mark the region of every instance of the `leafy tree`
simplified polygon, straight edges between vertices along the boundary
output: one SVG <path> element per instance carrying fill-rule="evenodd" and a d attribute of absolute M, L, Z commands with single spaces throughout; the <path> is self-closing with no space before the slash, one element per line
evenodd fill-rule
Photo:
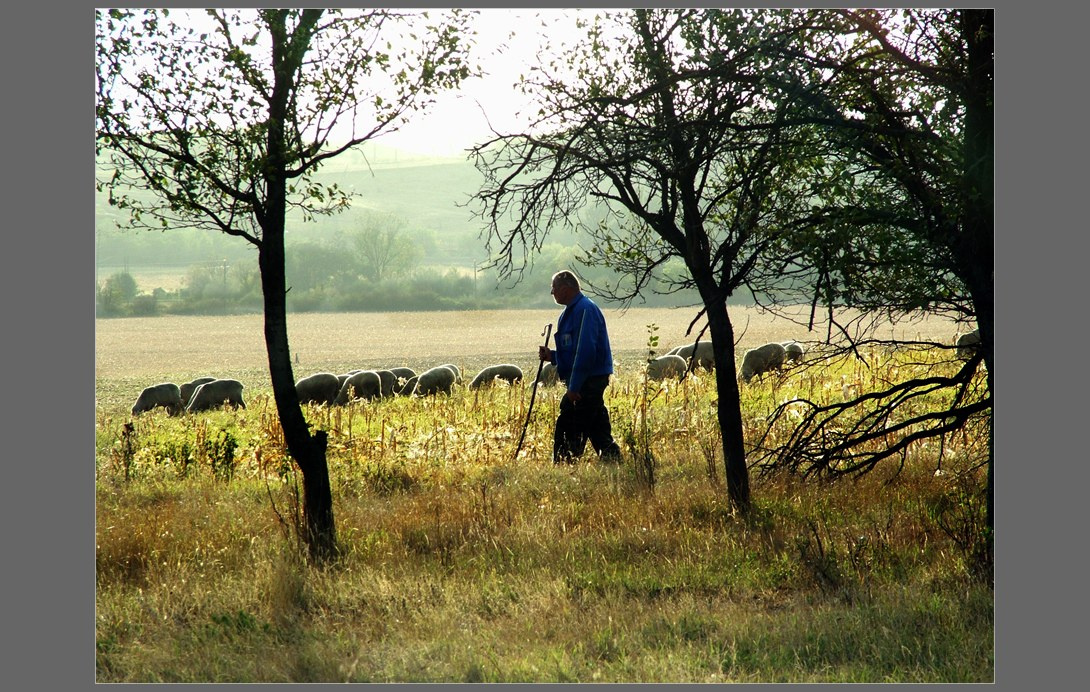
<path fill-rule="evenodd" d="M 379 217 L 369 217 L 360 228 L 350 234 L 350 241 L 365 277 L 371 281 L 380 282 L 390 277 L 404 275 L 415 267 L 422 255 L 421 249 L 404 232 L 404 221 L 389 214 Z"/>
<path fill-rule="evenodd" d="M 125 302 L 131 301 L 138 293 L 138 286 L 134 277 L 128 272 L 118 272 L 108 277 L 105 282 L 105 290 L 117 296 L 118 299 Z"/>
<path fill-rule="evenodd" d="M 453 87 L 472 72 L 465 59 L 465 15 L 456 11 L 439 22 L 386 10 L 339 11 L 314 9 L 208 10 L 205 17 L 183 13 L 176 22 L 170 10 L 96 10 L 96 131 L 99 153 L 106 153 L 110 167 L 101 169 L 98 185 L 109 192 L 110 203 L 127 211 L 131 227 L 165 229 L 188 226 L 225 233 L 245 240 L 257 248 L 264 303 L 265 337 L 274 396 L 287 450 L 303 475 L 303 538 L 312 558 L 325 559 L 336 554 L 336 536 L 326 456 L 327 436 L 323 430 L 311 433 L 296 394 L 287 337 L 284 223 L 290 209 L 308 219 L 344 210 L 350 196 L 335 186 L 319 184 L 313 176 L 324 162 L 400 125 L 413 110 L 427 105 L 435 91 Z"/>
<path fill-rule="evenodd" d="M 714 349 L 719 425 L 722 435 L 728 493 L 734 506 L 744 514 L 750 507 L 749 480 L 734 355 L 735 331 L 726 302 L 746 282 L 771 282 L 769 273 L 776 268 L 764 260 L 806 203 L 803 187 L 811 162 L 806 143 L 784 128 L 770 127 L 785 116 L 787 104 L 768 101 L 760 89 L 765 74 L 785 69 L 759 49 L 776 38 L 780 14 L 725 10 L 669 10 L 655 9 L 600 16 L 586 26 L 587 40 L 558 52 L 561 56 L 527 77 L 522 88 L 537 96 L 540 117 L 522 133 L 502 134 L 472 150 L 485 181 L 477 196 L 500 271 L 521 276 L 530 252 L 541 248 L 549 230 L 578 227 L 592 239 L 581 260 L 614 268 L 622 279 L 601 290 L 613 298 L 632 299 L 645 290 L 697 289 Z M 685 274 L 677 273 L 677 259 L 684 264 Z"/>
<path fill-rule="evenodd" d="M 134 278 L 129 272 L 117 272 L 109 276 L 98 288 L 98 309 L 104 315 L 120 315 L 124 309 L 137 295 L 138 287 Z"/>
<path fill-rule="evenodd" d="M 814 271 L 808 299 L 830 311 L 843 307 L 862 308 L 862 320 L 876 314 L 903 316 L 920 310 L 953 316 L 980 330 L 981 348 L 952 375 L 892 383 L 886 392 L 867 393 L 846 406 L 814 407 L 787 442 L 769 452 L 779 466 L 838 475 L 865 473 L 884 459 L 898 459 L 908 444 L 945 435 L 985 415 L 989 432 L 986 532 L 981 541 L 980 565 L 988 575 L 992 561 L 994 446 L 991 420 L 994 367 L 994 130 L 994 11 L 989 9 L 800 11 L 791 18 L 790 40 L 783 41 L 783 53 L 795 57 L 795 69 L 777 76 L 777 87 L 800 107 L 792 116 L 791 125 L 818 132 L 827 145 L 814 181 L 814 201 L 808 215 L 800 221 L 800 231 L 784 238 Z M 951 392 L 951 404 L 943 411 L 894 416 L 915 401 L 944 392 Z M 870 443 L 899 430 L 905 433 L 898 443 L 875 448 Z M 845 348 L 857 353 L 861 339 L 846 339 Z M 975 391 L 982 367 L 986 391 Z M 862 423 L 847 423 L 865 409 Z M 857 330 L 840 325 L 845 338 Z"/>
<path fill-rule="evenodd" d="M 292 292 L 305 292 L 315 289 L 328 289 L 336 282 L 343 281 L 346 275 L 354 276 L 356 265 L 345 248 L 318 242 L 306 241 L 290 244 L 287 258 L 286 271 L 288 283 Z"/>

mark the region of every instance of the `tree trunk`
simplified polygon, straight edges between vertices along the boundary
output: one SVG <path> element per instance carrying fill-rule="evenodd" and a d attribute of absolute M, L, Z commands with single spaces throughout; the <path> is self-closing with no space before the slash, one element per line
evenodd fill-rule
<path fill-rule="evenodd" d="M 722 438 L 727 488 L 732 505 L 743 515 L 749 514 L 751 506 L 748 469 L 745 452 L 739 388 L 735 368 L 733 327 L 727 312 L 725 300 L 714 299 L 705 301 L 715 361 L 715 374 L 718 399 L 717 416 Z"/>
<path fill-rule="evenodd" d="M 994 9 L 969 9 L 963 11 L 961 28 L 968 53 L 964 147 L 965 171 L 963 183 L 965 206 L 963 212 L 962 245 L 955 249 L 975 308 L 989 395 L 994 399 L 994 81 Z M 990 413 L 986 494 L 985 557 L 989 572 L 994 562 L 994 403 Z"/>
<path fill-rule="evenodd" d="M 267 231 L 259 257 L 263 283 L 266 344 L 275 403 L 289 453 L 297 465 L 303 477 L 303 503 L 304 517 L 303 538 L 311 558 L 320 562 L 337 555 L 336 536 L 326 452 L 327 448 L 327 435 L 323 430 L 311 435 L 300 405 L 295 387 L 287 334 L 283 236 L 279 234 L 279 242 L 275 242 Z"/>

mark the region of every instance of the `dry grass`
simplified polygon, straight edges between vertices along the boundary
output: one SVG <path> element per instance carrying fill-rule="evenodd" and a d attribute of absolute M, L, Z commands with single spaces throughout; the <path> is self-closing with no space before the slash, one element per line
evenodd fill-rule
<path fill-rule="evenodd" d="M 559 391 L 540 392 L 522 456 L 511 459 L 529 397 L 525 388 L 502 387 L 432 399 L 397 398 L 333 408 L 307 406 L 308 421 L 330 433 L 329 465 L 342 559 L 322 569 L 301 564 L 278 521 L 291 510 L 293 473 L 286 463 L 270 396 L 262 387 L 264 355 L 259 318 L 171 318 L 99 321 L 96 424 L 96 677 L 98 682 L 848 682 L 991 682 L 994 662 L 991 590 L 969 580 L 956 542 L 941 528 L 975 520 L 980 474 L 971 469 L 986 439 L 974 433 L 949 446 L 944 475 L 935 475 L 935 447 L 916 448 L 899 476 L 886 469 L 857 481 L 826 485 L 778 475 L 753 481 L 754 515 L 744 520 L 733 513 L 725 497 L 714 410 L 714 382 L 706 375 L 652 389 L 642 421 L 644 387 L 635 367 L 646 350 L 647 324 L 658 324 L 663 350 L 680 341 L 689 317 L 680 311 L 634 310 L 608 316 L 622 365 L 608 396 L 616 435 L 646 423 L 656 464 L 654 489 L 648 489 L 630 464 L 554 467 L 548 459 Z M 455 361 L 467 369 L 533 350 L 556 311 L 292 316 L 292 347 L 304 353 L 299 370 L 373 366 Z M 247 410 L 172 417 L 157 412 L 136 418 L 126 477 L 119 435 L 138 384 L 205 373 L 247 375 L 255 391 Z M 774 402 L 800 394 L 840 397 L 842 374 L 799 371 L 745 388 L 746 435 L 752 435 Z M 751 322 L 747 341 L 804 338 L 789 325 Z M 228 434 L 237 442 L 230 476 L 222 475 L 224 448 L 212 444 Z M 942 323 L 931 338 L 947 341 L 953 329 Z M 871 382 L 849 371 L 861 387 Z"/>

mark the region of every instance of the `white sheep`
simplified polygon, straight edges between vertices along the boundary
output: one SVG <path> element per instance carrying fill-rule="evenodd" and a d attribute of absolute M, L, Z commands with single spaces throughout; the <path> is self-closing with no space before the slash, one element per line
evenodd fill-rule
<path fill-rule="evenodd" d="M 695 343 L 691 343 L 676 347 L 670 350 L 666 355 L 677 355 L 685 359 L 687 366 L 695 351 L 696 366 L 709 370 L 714 369 L 714 354 L 712 342 L 702 340 Z"/>
<path fill-rule="evenodd" d="M 417 396 L 427 396 L 442 393 L 450 394 L 457 379 L 456 371 L 447 366 L 437 366 L 420 374 L 415 378 L 415 382 L 411 381 L 413 386 L 411 393 Z"/>
<path fill-rule="evenodd" d="M 178 413 L 183 409 L 181 393 L 177 384 L 166 382 L 146 387 L 139 395 L 131 410 L 133 416 L 153 409 L 157 407 L 165 407 L 172 416 Z"/>
<path fill-rule="evenodd" d="M 321 372 L 312 374 L 297 381 L 295 385 L 300 403 L 309 403 L 332 404 L 337 396 L 341 385 L 338 375 L 330 372 Z"/>
<path fill-rule="evenodd" d="M 469 389 L 476 389 L 493 385 L 496 380 L 503 380 L 510 384 L 522 381 L 524 376 L 522 370 L 519 366 L 512 364 L 497 364 L 482 369 L 473 379 L 469 385 Z"/>
<path fill-rule="evenodd" d="M 217 379 L 198 386 L 193 395 L 186 409 L 190 413 L 208 410 L 221 407 L 227 404 L 242 408 L 246 408 L 243 398 L 243 390 L 244 386 L 240 381 L 232 379 Z"/>
<path fill-rule="evenodd" d="M 957 337 L 956 341 L 957 351 L 957 357 L 963 359 L 968 359 L 972 357 L 981 342 L 979 328 L 970 331 Z"/>
<path fill-rule="evenodd" d="M 805 350 L 802 344 L 796 341 L 789 341 L 781 342 L 785 349 L 785 363 L 792 362 L 801 362 L 805 353 Z"/>
<path fill-rule="evenodd" d="M 193 394 L 200 385 L 213 381 L 218 378 L 208 376 L 199 377 L 189 382 L 185 383 L 180 386 L 180 390 L 182 405 L 183 409 L 186 408 L 192 399 Z"/>
<path fill-rule="evenodd" d="M 377 372 L 368 370 L 351 372 L 343 383 L 334 401 L 335 405 L 344 405 L 353 399 L 373 399 L 381 396 L 381 379 Z"/>
<path fill-rule="evenodd" d="M 681 379 L 685 377 L 687 370 L 687 363 L 684 357 L 674 354 L 667 354 L 651 360 L 647 364 L 646 371 L 648 379 L 658 381 L 668 379 Z"/>
<path fill-rule="evenodd" d="M 543 386 L 551 386 L 556 385 L 559 381 L 557 370 L 555 364 L 547 361 L 540 369 L 540 374 L 539 374 L 535 384 L 540 384 Z"/>
<path fill-rule="evenodd" d="M 786 359 L 786 350 L 781 343 L 769 343 L 762 346 L 749 350 L 744 354 L 740 374 L 742 380 L 747 383 L 755 376 L 760 376 L 770 371 L 781 369 Z"/>

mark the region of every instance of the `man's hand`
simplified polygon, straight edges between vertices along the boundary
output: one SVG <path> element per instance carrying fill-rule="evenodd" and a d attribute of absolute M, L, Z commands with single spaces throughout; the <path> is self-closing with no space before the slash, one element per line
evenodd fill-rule
<path fill-rule="evenodd" d="M 547 362 L 551 362 L 552 359 L 550 349 L 544 346 L 539 346 L 539 360 Z"/>
<path fill-rule="evenodd" d="M 565 395 L 568 399 L 574 403 L 577 403 L 582 398 L 580 392 L 575 392 L 568 390 Z"/>

